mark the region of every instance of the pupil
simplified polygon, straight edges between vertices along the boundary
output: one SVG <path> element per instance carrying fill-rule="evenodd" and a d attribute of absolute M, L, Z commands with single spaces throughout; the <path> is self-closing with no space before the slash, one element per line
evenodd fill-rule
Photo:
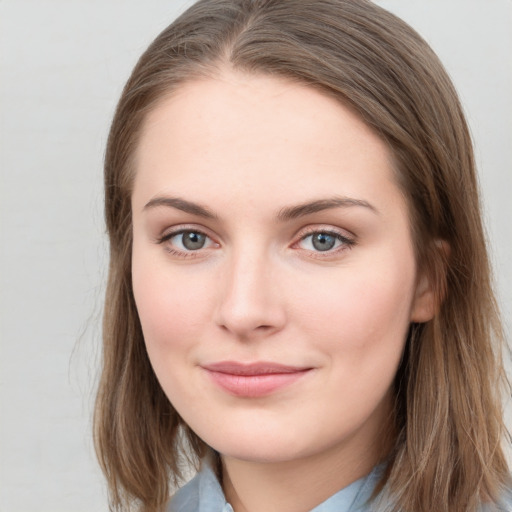
<path fill-rule="evenodd" d="M 314 248 L 319 251 L 325 251 L 329 250 L 333 248 L 336 240 L 334 236 L 324 233 L 318 233 L 313 236 L 312 241 Z"/>
<path fill-rule="evenodd" d="M 185 248 L 192 250 L 197 250 L 202 248 L 205 244 L 206 236 L 200 233 L 194 232 L 184 232 L 182 236 L 182 242 Z"/>

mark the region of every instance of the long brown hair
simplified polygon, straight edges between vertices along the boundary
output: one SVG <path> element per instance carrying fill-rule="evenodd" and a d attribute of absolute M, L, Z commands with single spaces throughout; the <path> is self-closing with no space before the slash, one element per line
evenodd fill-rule
<path fill-rule="evenodd" d="M 131 278 L 131 188 L 134 174 L 133 155 L 146 114 L 164 97 L 187 81 L 218 74 L 225 66 L 248 73 L 270 74 L 304 83 L 352 107 L 388 145 L 394 157 L 397 179 L 408 202 L 418 265 L 429 276 L 438 296 L 439 309 L 432 322 L 412 325 L 395 383 L 395 441 L 381 485 L 386 501 L 385 509 L 409 512 L 474 512 L 481 501 L 495 502 L 507 483 L 508 470 L 501 444 L 505 431 L 502 417 L 500 389 L 505 380 L 500 351 L 503 338 L 491 280 L 481 215 L 471 139 L 457 95 L 441 63 L 423 39 L 409 26 L 386 11 L 365 0 L 200 0 L 158 36 L 139 60 L 122 93 L 111 128 L 105 160 L 105 214 L 110 243 L 110 265 L 104 317 L 103 370 L 96 403 L 95 438 L 98 457 L 108 480 L 112 509 L 161 512 L 169 496 L 170 482 L 178 483 L 187 453 L 197 460 L 209 449 L 183 422 L 162 391 L 149 362 L 133 296 Z"/>

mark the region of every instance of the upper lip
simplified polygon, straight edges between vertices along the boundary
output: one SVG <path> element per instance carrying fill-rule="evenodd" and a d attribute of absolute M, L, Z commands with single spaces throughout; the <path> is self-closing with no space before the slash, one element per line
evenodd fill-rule
<path fill-rule="evenodd" d="M 232 361 L 222 361 L 213 363 L 202 365 L 203 368 L 210 371 L 234 375 L 249 376 L 275 374 L 293 373 L 305 371 L 311 369 L 310 367 L 284 365 L 279 363 L 262 361 L 262 362 L 247 363 Z"/>

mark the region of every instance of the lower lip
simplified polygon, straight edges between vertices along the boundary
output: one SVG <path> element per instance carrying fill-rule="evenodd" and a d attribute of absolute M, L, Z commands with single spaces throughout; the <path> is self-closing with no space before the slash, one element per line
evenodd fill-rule
<path fill-rule="evenodd" d="M 295 372 L 277 373 L 254 375 L 238 375 L 207 370 L 210 377 L 216 384 L 224 390 L 233 395 L 239 397 L 255 398 L 269 395 L 296 382 L 307 374 L 310 370 L 308 369 Z"/>

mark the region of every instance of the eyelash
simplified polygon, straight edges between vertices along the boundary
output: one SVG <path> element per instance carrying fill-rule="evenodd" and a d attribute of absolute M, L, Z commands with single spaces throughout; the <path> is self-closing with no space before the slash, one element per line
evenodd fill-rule
<path fill-rule="evenodd" d="M 165 243 L 177 236 L 181 235 L 185 233 L 194 233 L 205 236 L 209 240 L 213 241 L 211 236 L 204 232 L 203 230 L 191 227 L 180 227 L 170 232 L 169 232 L 158 238 L 157 237 L 156 243 L 162 245 L 166 244 L 165 249 L 169 254 L 183 258 L 194 258 L 200 256 L 201 250 L 203 248 L 193 251 L 195 250 L 182 251 L 173 247 L 169 244 Z M 214 242 L 218 245 L 218 243 Z"/>
<path fill-rule="evenodd" d="M 336 248 L 323 251 L 317 251 L 306 249 L 301 249 L 313 255 L 313 257 L 320 259 L 324 258 L 328 258 L 350 249 L 356 245 L 356 239 L 345 235 L 331 228 L 322 229 L 321 227 L 315 227 L 311 228 L 308 228 L 300 234 L 299 240 L 293 244 L 293 248 L 309 237 L 320 234 L 333 237 L 336 241 L 340 242 L 340 246 Z"/>
<path fill-rule="evenodd" d="M 356 240 L 332 229 L 324 229 L 318 228 L 309 228 L 301 234 L 299 239 L 290 246 L 313 254 L 315 258 L 328 258 L 339 253 L 350 249 L 356 245 Z M 297 246 L 309 237 L 316 234 L 320 234 L 334 237 L 337 242 L 340 242 L 340 247 L 333 249 L 329 249 L 325 251 L 317 251 L 306 249 L 301 249 Z M 187 233 L 193 233 L 205 236 L 209 240 L 218 246 L 219 244 L 216 242 L 206 233 L 203 230 L 191 227 L 180 227 L 156 239 L 156 243 L 163 245 L 174 237 Z M 169 254 L 183 258 L 193 258 L 201 256 L 202 249 L 183 251 L 166 244 L 165 249 Z"/>

